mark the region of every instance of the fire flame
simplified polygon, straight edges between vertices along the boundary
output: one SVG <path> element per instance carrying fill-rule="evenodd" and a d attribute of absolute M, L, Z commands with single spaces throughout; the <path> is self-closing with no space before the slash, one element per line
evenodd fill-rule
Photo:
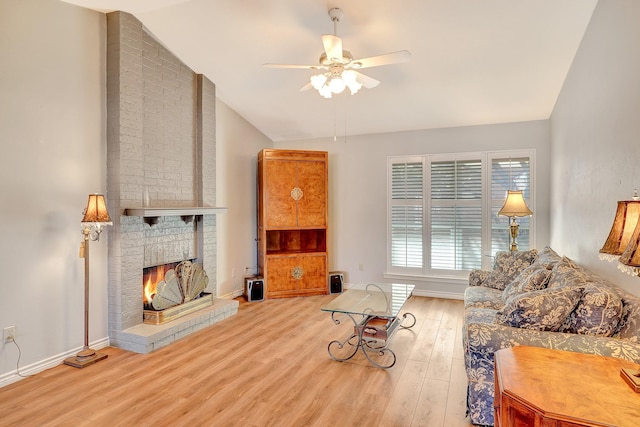
<path fill-rule="evenodd" d="M 145 274 L 146 280 L 144 281 L 143 294 L 144 304 L 151 304 L 152 300 L 156 293 L 158 283 L 164 280 L 164 275 L 165 273 L 164 266 L 157 266 L 156 268 L 147 274 Z"/>

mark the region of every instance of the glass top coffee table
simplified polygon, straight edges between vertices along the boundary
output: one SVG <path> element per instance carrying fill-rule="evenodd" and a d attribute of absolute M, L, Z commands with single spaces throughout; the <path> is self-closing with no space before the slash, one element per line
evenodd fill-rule
<path fill-rule="evenodd" d="M 416 324 L 416 317 L 410 313 L 399 314 L 405 303 L 412 294 L 415 285 L 399 284 L 353 284 L 349 289 L 320 309 L 331 313 L 332 322 L 337 325 L 341 324 L 340 318 L 348 317 L 354 324 L 352 333 L 343 341 L 335 340 L 331 341 L 328 346 L 328 352 L 331 358 L 337 361 L 345 361 L 351 359 L 360 348 L 368 361 L 376 367 L 387 369 L 392 367 L 396 361 L 396 355 L 387 345 L 398 328 L 411 328 Z"/>

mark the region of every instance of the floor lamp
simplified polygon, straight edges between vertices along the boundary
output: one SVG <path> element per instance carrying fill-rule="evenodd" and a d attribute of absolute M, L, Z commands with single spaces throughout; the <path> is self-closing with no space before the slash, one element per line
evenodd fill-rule
<path fill-rule="evenodd" d="M 76 356 L 70 357 L 64 360 L 64 364 L 79 368 L 83 368 L 106 358 L 109 355 L 98 353 L 89 347 L 89 242 L 90 240 L 97 241 L 102 231 L 102 227 L 108 225 L 112 225 L 106 206 L 104 196 L 100 194 L 90 194 L 84 213 L 84 216 L 81 223 L 83 239 L 80 248 L 80 257 L 84 259 L 84 347 Z"/>
<path fill-rule="evenodd" d="M 533 213 L 528 207 L 523 197 L 523 192 L 520 190 L 516 191 L 508 189 L 506 198 L 503 206 L 498 213 L 498 215 L 510 217 L 510 228 L 511 242 L 510 251 L 513 252 L 518 251 L 516 239 L 519 231 L 519 226 L 516 221 L 516 217 L 531 216 Z"/>

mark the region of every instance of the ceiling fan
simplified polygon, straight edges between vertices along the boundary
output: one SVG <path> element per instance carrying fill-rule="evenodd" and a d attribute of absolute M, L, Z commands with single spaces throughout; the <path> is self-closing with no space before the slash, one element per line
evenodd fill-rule
<path fill-rule="evenodd" d="M 315 65 L 273 64 L 272 63 L 262 64 L 268 68 L 285 68 L 300 69 L 323 70 L 320 74 L 312 75 L 309 83 L 299 90 L 303 91 L 314 87 L 324 98 L 331 98 L 333 94 L 342 93 L 347 86 L 354 95 L 361 87 L 372 88 L 378 86 L 380 82 L 357 71 L 362 69 L 405 62 L 411 60 L 411 53 L 406 50 L 398 51 L 361 59 L 354 59 L 351 53 L 343 49 L 342 40 L 337 34 L 337 26 L 343 16 L 342 10 L 338 8 L 331 8 L 328 13 L 334 25 L 334 35 L 322 35 L 324 50 L 319 59 L 319 63 Z"/>

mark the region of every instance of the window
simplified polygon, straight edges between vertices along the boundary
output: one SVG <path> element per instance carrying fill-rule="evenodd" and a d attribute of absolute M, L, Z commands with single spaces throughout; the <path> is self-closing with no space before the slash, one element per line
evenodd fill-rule
<path fill-rule="evenodd" d="M 415 159 L 391 164 L 391 240 L 391 251 L 392 265 L 402 268 L 422 268 L 423 264 L 423 199 L 423 159 Z"/>
<path fill-rule="evenodd" d="M 389 158 L 388 264 L 387 272 L 417 275 L 461 275 L 473 268 L 490 268 L 492 255 L 499 250 L 508 250 L 510 241 L 508 218 L 496 216 L 505 199 L 506 190 L 523 190 L 525 199 L 531 208 L 533 150 L 520 150 L 512 152 L 471 153 L 451 155 L 432 155 Z M 518 239 L 519 249 L 525 249 L 530 246 L 531 220 L 526 217 L 519 218 L 520 232 Z"/>
<path fill-rule="evenodd" d="M 481 265 L 482 225 L 482 163 L 480 159 L 469 160 L 435 161 L 431 163 L 430 226 L 431 269 L 456 270 L 467 270 Z"/>
<path fill-rule="evenodd" d="M 508 250 L 511 239 L 509 231 L 509 222 L 508 218 L 496 215 L 503 205 L 507 190 L 522 190 L 524 198 L 530 208 L 530 161 L 528 156 L 518 158 L 493 158 L 491 165 L 491 254 L 501 250 Z M 517 218 L 519 226 L 519 233 L 517 239 L 519 249 L 526 249 L 530 247 L 530 217 Z"/>

